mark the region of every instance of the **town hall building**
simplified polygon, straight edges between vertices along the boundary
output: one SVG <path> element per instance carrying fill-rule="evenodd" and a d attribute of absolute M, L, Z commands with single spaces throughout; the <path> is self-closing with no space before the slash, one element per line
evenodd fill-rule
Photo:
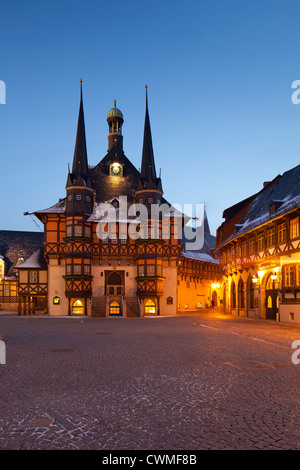
<path fill-rule="evenodd" d="M 194 310 L 213 305 L 218 306 L 222 301 L 220 282 L 219 261 L 214 255 L 215 237 L 211 235 L 205 211 L 201 227 L 196 229 L 189 227 L 184 231 L 188 218 L 165 199 L 161 175 L 157 174 L 152 142 L 148 105 L 147 86 L 143 144 L 140 171 L 136 168 L 126 156 L 123 149 L 123 135 L 122 130 L 124 119 L 122 112 L 114 105 L 107 115 L 108 131 L 108 152 L 96 166 L 91 166 L 88 162 L 81 82 L 79 114 L 73 162 L 66 179 L 66 196 L 51 207 L 32 213 L 44 224 L 44 235 L 43 246 L 17 267 L 19 296 L 18 301 L 19 314 L 35 313 L 37 305 L 43 306 L 43 312 L 52 315 L 124 316 L 173 315 L 183 310 Z M 193 250 L 193 244 L 188 243 L 187 234 L 196 239 L 200 231 L 204 242 Z M 154 218 L 154 207 L 160 209 Z M 147 214 L 141 223 L 141 213 Z"/>

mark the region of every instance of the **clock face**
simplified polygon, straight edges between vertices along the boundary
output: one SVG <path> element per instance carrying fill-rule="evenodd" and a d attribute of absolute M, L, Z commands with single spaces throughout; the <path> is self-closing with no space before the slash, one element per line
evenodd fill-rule
<path fill-rule="evenodd" d="M 123 171 L 122 165 L 118 163 L 112 163 L 110 167 L 110 174 L 113 176 L 121 176 Z"/>

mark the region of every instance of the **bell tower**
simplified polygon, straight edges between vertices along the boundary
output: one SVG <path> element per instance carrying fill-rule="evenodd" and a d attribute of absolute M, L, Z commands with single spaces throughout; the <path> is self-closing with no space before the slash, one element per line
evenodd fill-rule
<path fill-rule="evenodd" d="M 123 145 L 122 126 L 124 121 L 122 112 L 116 107 L 116 100 L 114 100 L 114 107 L 108 112 L 107 121 L 109 126 L 108 143 L 108 152 L 114 147 L 118 147 L 121 151 L 123 149 Z"/>

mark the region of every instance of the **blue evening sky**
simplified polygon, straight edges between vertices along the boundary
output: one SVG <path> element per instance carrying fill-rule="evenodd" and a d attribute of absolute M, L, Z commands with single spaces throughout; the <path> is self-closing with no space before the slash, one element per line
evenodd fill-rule
<path fill-rule="evenodd" d="M 19 1 L 0 2 L 0 42 L 1 46 L 0 79 L 6 83 L 6 105 L 0 105 L 1 196 L 0 228 L 8 230 L 38 230 L 32 219 L 22 213 L 46 208 L 56 203 L 60 197 L 64 197 L 68 162 L 72 163 L 79 104 L 79 81 L 82 77 L 88 155 L 89 163 L 95 166 L 107 153 L 107 114 L 115 99 L 125 118 L 123 129 L 125 154 L 138 169 L 141 161 L 145 104 L 145 84 L 148 84 L 149 108 L 155 157 L 157 169 L 162 168 L 162 181 L 166 199 L 173 203 L 190 204 L 205 203 L 212 232 L 222 223 L 222 213 L 224 209 L 260 190 L 265 182 L 300 163 L 300 106 L 292 103 L 292 81 L 300 79 L 300 5 L 298 0 L 219 0 L 215 1 L 189 0 L 127 0 L 101 1 L 83 0 Z"/>

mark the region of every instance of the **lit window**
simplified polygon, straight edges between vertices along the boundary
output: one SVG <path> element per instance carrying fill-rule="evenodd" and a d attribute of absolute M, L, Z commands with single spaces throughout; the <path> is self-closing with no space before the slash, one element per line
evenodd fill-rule
<path fill-rule="evenodd" d="M 255 239 L 254 237 L 250 239 L 249 242 L 249 253 L 252 254 L 255 252 Z"/>
<path fill-rule="evenodd" d="M 5 297 L 9 297 L 10 295 L 10 291 L 9 286 L 10 285 L 6 284 L 4 286 L 4 295 Z"/>
<path fill-rule="evenodd" d="M 286 225 L 287 224 L 283 223 L 278 226 L 278 243 L 282 243 L 286 241 Z"/>
<path fill-rule="evenodd" d="M 299 218 L 297 217 L 290 220 L 290 237 L 291 239 L 298 238 L 299 236 Z"/>
<path fill-rule="evenodd" d="M 67 265 L 66 268 L 66 273 L 67 275 L 71 275 L 71 265 Z"/>
<path fill-rule="evenodd" d="M 285 287 L 290 287 L 294 285 L 294 267 L 292 266 L 286 266 L 285 269 L 285 278 L 284 276 L 285 282 Z"/>
<path fill-rule="evenodd" d="M 119 315 L 120 313 L 120 304 L 116 301 L 112 301 L 110 305 L 110 309 L 109 311 L 110 315 Z"/>
<path fill-rule="evenodd" d="M 264 236 L 265 235 L 262 234 L 258 235 L 257 246 L 258 250 L 263 250 L 264 246 L 263 247 L 264 243 Z"/>
<path fill-rule="evenodd" d="M 247 247 L 248 249 L 248 243 L 247 241 L 243 241 L 242 244 L 242 255 L 243 257 L 247 256 L 248 252 Z"/>
<path fill-rule="evenodd" d="M 300 286 L 300 265 L 296 265 L 296 285 L 299 286 Z"/>
<path fill-rule="evenodd" d="M 84 313 L 84 306 L 82 301 L 80 300 L 76 300 L 73 304 L 72 309 L 72 313 L 76 315 L 76 314 L 81 315 L 85 314 Z"/>
<path fill-rule="evenodd" d="M 155 303 L 154 301 L 149 299 L 145 303 L 145 314 L 156 314 L 156 308 Z"/>
<path fill-rule="evenodd" d="M 71 236 L 72 234 L 72 226 L 67 226 L 66 233 L 67 236 Z"/>
<path fill-rule="evenodd" d="M 274 245 L 275 241 L 275 233 L 274 228 L 272 228 L 268 230 L 267 235 L 267 246 L 269 247 Z"/>

